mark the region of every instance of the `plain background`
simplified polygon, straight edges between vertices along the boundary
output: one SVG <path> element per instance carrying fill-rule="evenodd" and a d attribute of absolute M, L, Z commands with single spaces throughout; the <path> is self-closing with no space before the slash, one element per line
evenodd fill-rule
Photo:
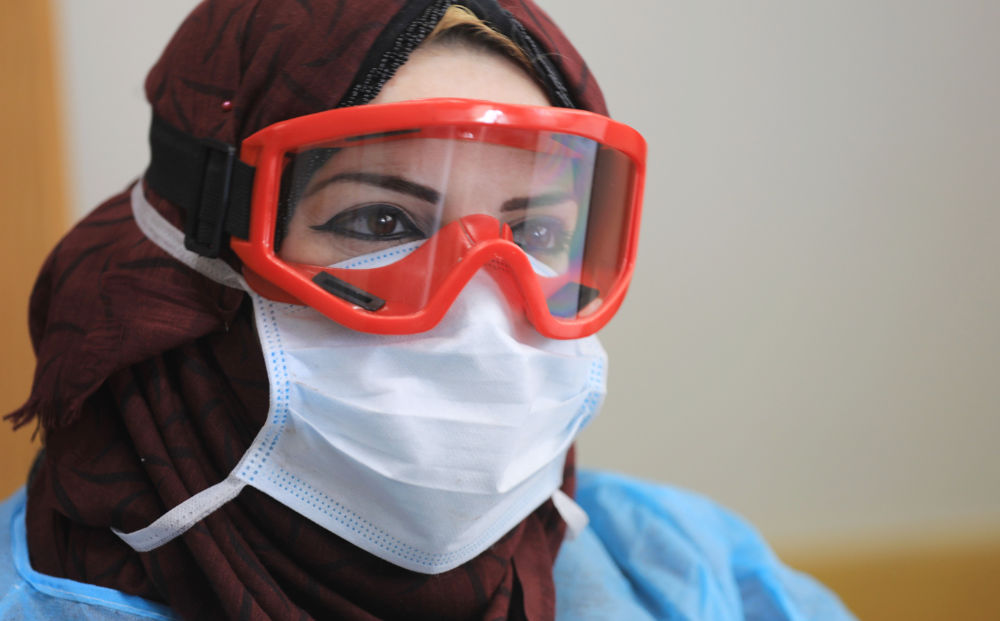
<path fill-rule="evenodd" d="M 613 115 L 642 131 L 650 143 L 649 175 L 639 262 L 628 301 L 601 337 L 611 356 L 610 393 L 602 413 L 580 441 L 580 462 L 611 469 L 696 489 L 748 516 L 771 540 L 796 545 L 1000 530 L 1000 149 L 999 2 L 963 0 L 896 0 L 805 3 L 788 0 L 716 3 L 657 0 L 539 0 L 581 50 L 605 91 Z M 149 112 L 142 92 L 143 77 L 194 1 L 59 0 L 57 6 L 74 219 L 123 187 L 146 167 Z"/>

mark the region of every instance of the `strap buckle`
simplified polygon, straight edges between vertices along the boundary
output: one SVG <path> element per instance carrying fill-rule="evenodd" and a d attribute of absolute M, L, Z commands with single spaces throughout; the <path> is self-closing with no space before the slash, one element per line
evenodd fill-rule
<path fill-rule="evenodd" d="M 234 167 L 238 158 L 236 146 L 209 139 L 203 139 L 199 141 L 203 149 L 202 177 L 198 185 L 200 189 L 196 201 L 187 209 L 185 227 L 185 244 L 186 248 L 206 257 L 214 258 L 218 257 L 227 238 L 226 231 L 226 224 L 230 203 Z"/>
<path fill-rule="evenodd" d="M 227 244 L 229 235 L 247 238 L 249 229 L 249 211 L 255 168 L 240 161 L 237 147 L 213 139 L 199 139 L 173 127 L 154 114 L 150 130 L 151 162 L 145 174 L 145 181 L 156 193 L 182 209 L 185 214 L 185 248 L 204 256 L 216 259 Z"/>

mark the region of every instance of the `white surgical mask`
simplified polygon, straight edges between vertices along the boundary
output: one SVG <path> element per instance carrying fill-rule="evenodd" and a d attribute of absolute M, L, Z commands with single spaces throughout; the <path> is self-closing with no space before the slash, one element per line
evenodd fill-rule
<path fill-rule="evenodd" d="M 465 287 L 442 322 L 429 332 L 411 335 L 376 335 L 354 332 L 333 322 L 310 307 L 273 302 L 249 291 L 271 385 L 268 420 L 228 479 L 186 500 L 144 530 L 118 535 L 138 551 L 153 549 L 177 536 L 230 499 L 247 483 L 362 549 L 402 567 L 425 573 L 439 573 L 467 562 L 485 550 L 551 496 L 573 530 L 585 516 L 559 489 L 566 452 L 577 433 L 597 411 L 605 393 L 606 355 L 595 337 L 560 341 L 541 336 L 522 318 L 510 313 L 491 277 L 481 271 Z M 131 197 L 136 218 L 146 235 L 169 253 L 224 284 L 243 286 L 241 277 L 221 262 L 211 263 L 183 249 L 181 234 L 148 205 L 139 188 Z"/>

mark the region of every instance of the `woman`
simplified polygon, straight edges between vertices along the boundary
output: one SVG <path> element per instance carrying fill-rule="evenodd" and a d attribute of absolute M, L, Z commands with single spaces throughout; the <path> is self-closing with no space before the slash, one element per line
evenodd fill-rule
<path fill-rule="evenodd" d="M 603 397 L 605 357 L 594 335 L 621 303 L 635 257 L 643 150 L 637 134 L 608 120 L 601 95 L 581 59 L 544 13 L 525 0 L 371 0 L 352 2 L 215 0 L 201 4 L 181 27 L 146 82 L 153 109 L 152 162 L 142 181 L 97 209 L 69 234 L 49 258 L 31 300 L 31 329 L 39 360 L 32 397 L 13 417 L 21 424 L 38 415 L 46 444 L 22 496 L 5 503 L 2 518 L 13 525 L 11 561 L 0 563 L 1 609 L 24 617 L 242 619 L 847 618 L 847 613 L 819 586 L 779 565 L 747 527 L 708 503 L 676 492 L 604 475 L 586 475 L 574 503 L 576 476 L 570 443 Z"/>

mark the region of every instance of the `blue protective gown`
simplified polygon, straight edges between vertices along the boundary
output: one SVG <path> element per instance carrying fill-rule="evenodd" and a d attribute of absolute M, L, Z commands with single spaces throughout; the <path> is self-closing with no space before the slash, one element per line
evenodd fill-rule
<path fill-rule="evenodd" d="M 555 566 L 558 620 L 644 621 L 656 619 L 712 621 L 719 620 L 847 620 L 854 619 L 834 595 L 812 579 L 782 565 L 750 525 L 706 499 L 671 487 L 642 482 L 618 475 L 580 471 L 577 500 L 590 516 L 590 525 L 577 539 L 564 542 Z M 124 620 L 176 618 L 168 607 L 110 589 L 39 574 L 29 566 L 24 520 L 25 493 L 21 491 L 0 505 L 0 621 L 25 619 Z"/>

